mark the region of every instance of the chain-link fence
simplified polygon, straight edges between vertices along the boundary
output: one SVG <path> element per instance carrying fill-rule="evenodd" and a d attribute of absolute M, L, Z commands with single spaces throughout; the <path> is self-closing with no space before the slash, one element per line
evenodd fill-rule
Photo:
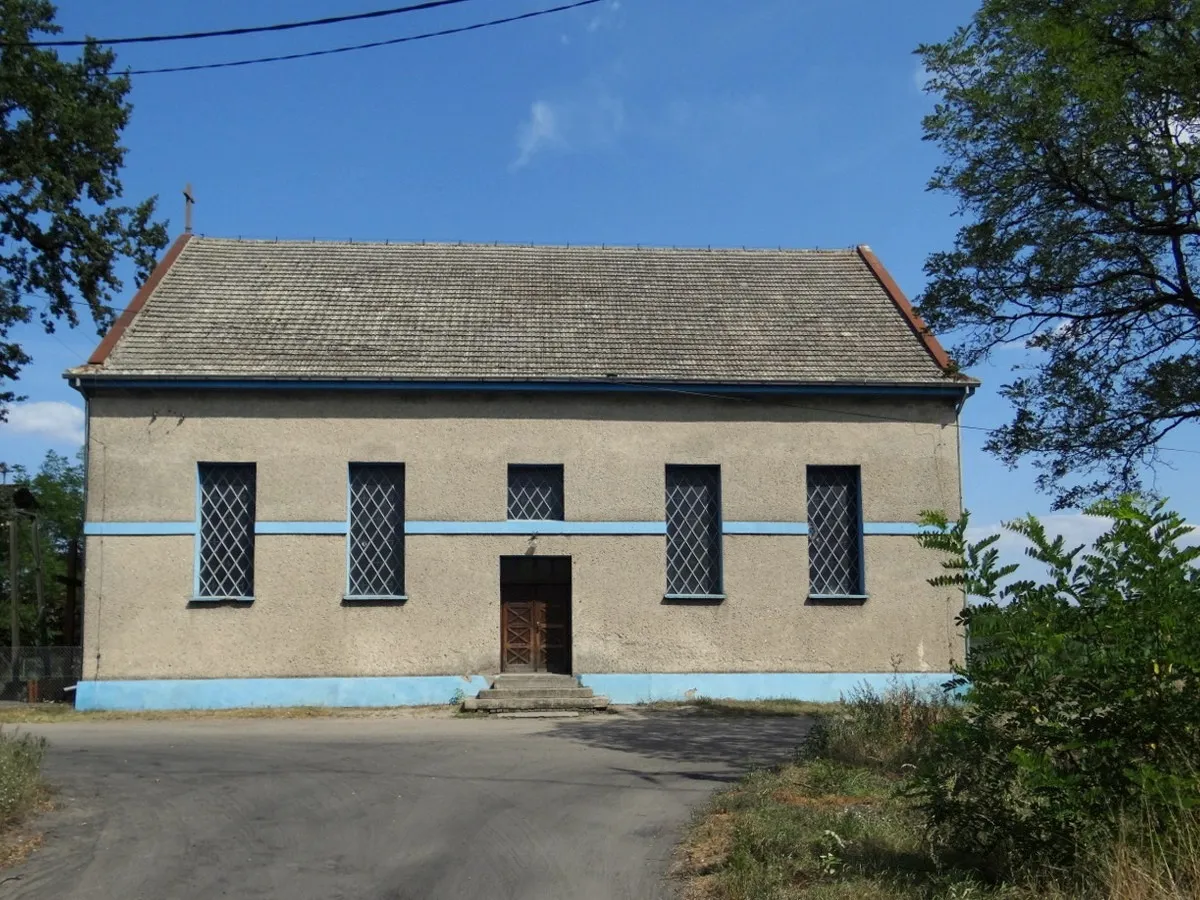
<path fill-rule="evenodd" d="M 10 647 L 0 648 L 0 700 L 29 702 L 62 701 L 71 698 L 64 690 L 76 684 L 81 677 L 82 665 L 82 647 L 18 647 L 15 657 Z"/>

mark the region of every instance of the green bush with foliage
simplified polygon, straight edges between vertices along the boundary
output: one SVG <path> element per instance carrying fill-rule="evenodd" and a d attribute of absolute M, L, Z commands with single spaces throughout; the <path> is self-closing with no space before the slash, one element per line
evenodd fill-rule
<path fill-rule="evenodd" d="M 967 516 L 952 524 L 943 516 L 926 513 L 921 545 L 947 552 L 946 573 L 933 583 L 962 586 L 970 601 L 958 620 L 967 630 L 971 650 L 953 682 L 964 700 L 964 715 L 938 723 L 920 755 L 911 790 L 927 816 L 935 845 L 975 857 L 1001 875 L 1026 867 L 1073 865 L 1084 847 L 1112 839 L 1125 817 L 1134 812 L 1150 829 L 1176 821 L 1180 812 L 1200 805 L 1200 591 L 1199 548 L 1182 545 L 1190 527 L 1162 503 L 1147 505 L 1130 496 L 1093 505 L 1086 512 L 1111 519 L 1111 527 L 1089 548 L 1068 548 L 1061 536 L 1051 540 L 1039 521 L 1031 516 L 1004 526 L 1029 541 L 1028 556 L 1046 566 L 1046 577 L 1007 580 L 1019 567 L 998 565 L 997 534 L 973 545 L 967 541 Z"/>

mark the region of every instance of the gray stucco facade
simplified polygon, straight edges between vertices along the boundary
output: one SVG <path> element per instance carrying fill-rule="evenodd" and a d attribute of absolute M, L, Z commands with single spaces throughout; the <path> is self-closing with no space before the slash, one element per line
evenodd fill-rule
<path fill-rule="evenodd" d="M 327 703 L 374 705 L 445 701 L 501 671 L 501 557 L 570 557 L 570 672 L 624 700 L 697 694 L 824 697 L 856 680 L 909 672 L 936 681 L 962 651 L 954 620 L 962 595 L 927 584 L 939 561 L 913 539 L 921 511 L 934 508 L 955 516 L 962 507 L 957 416 L 967 388 L 943 384 L 722 389 L 708 393 L 699 384 L 584 384 L 433 385 L 169 381 L 142 372 L 106 380 L 102 362 L 70 373 L 88 398 L 84 672 L 79 701 L 92 708 Z M 222 462 L 254 464 L 253 596 L 228 603 L 196 598 L 199 550 L 198 466 Z M 403 597 L 372 603 L 347 602 L 349 466 L 362 463 L 403 464 Z M 695 603 L 668 599 L 664 486 L 667 466 L 719 466 L 721 594 Z M 813 466 L 854 467 L 860 484 L 863 596 L 820 600 L 811 597 L 806 477 Z M 559 522 L 519 523 L 506 520 L 507 469 L 515 463 L 562 466 L 564 514 Z"/>

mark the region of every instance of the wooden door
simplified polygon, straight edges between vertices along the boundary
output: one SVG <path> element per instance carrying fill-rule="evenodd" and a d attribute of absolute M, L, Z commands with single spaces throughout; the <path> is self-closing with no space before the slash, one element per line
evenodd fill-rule
<path fill-rule="evenodd" d="M 571 674 L 570 648 L 570 586 L 561 584 L 539 584 L 539 658 L 543 671 L 561 674 Z"/>
<path fill-rule="evenodd" d="M 552 584 L 508 584 L 502 586 L 501 619 L 502 672 L 545 672 L 570 674 L 570 585 Z"/>
<path fill-rule="evenodd" d="M 537 620 L 539 616 L 538 603 L 536 597 L 536 585 L 505 585 L 502 590 L 501 618 L 502 672 L 536 671 L 539 657 Z"/>

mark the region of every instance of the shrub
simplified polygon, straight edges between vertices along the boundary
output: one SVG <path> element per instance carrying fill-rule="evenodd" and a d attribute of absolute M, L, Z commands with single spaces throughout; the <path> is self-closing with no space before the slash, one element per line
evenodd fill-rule
<path fill-rule="evenodd" d="M 913 792 L 928 818 L 936 845 L 982 857 L 1001 873 L 1028 865 L 1071 866 L 1083 847 L 1112 842 L 1131 809 L 1152 828 L 1167 827 L 1182 811 L 1200 802 L 1196 773 L 1200 768 L 1200 580 L 1195 564 L 1200 549 L 1179 546 L 1188 528 L 1177 514 L 1126 497 L 1094 505 L 1087 512 L 1112 519 L 1111 528 L 1088 550 L 1067 548 L 1062 537 L 1051 540 L 1033 516 L 1004 526 L 1032 543 L 1027 555 L 1046 565 L 1046 578 L 1000 583 L 1018 567 L 997 567 L 996 535 L 971 546 L 966 540 L 967 516 L 952 524 L 932 513 L 924 519 L 936 532 L 921 536 L 922 545 L 948 551 L 947 574 L 933 580 L 936 585 L 959 585 L 980 602 L 965 608 L 958 621 L 967 629 L 971 650 L 965 665 L 956 669 L 956 683 L 964 688 L 965 714 L 937 726 L 919 762 Z"/>
<path fill-rule="evenodd" d="M 36 804 L 44 789 L 40 772 L 46 744 L 45 739 L 31 735 L 0 731 L 0 824 L 9 822 L 26 812 Z"/>

